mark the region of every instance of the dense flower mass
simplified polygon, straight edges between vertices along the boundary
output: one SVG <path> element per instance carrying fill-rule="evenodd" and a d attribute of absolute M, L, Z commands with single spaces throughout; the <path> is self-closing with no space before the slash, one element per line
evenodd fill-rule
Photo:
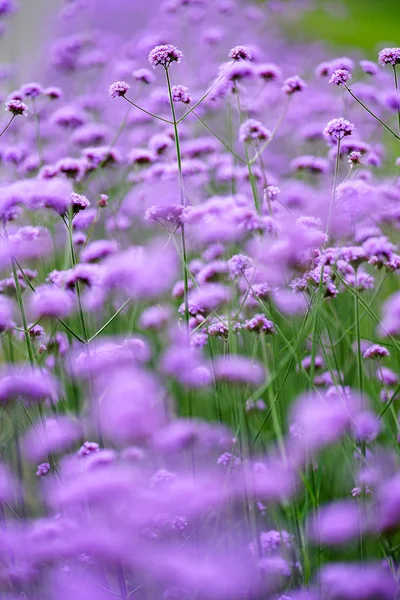
<path fill-rule="evenodd" d="M 399 600 L 400 487 L 399 456 L 400 218 L 398 48 L 384 48 L 376 60 L 363 60 L 359 49 L 338 57 L 322 42 L 301 39 L 314 0 L 237 1 L 233 0 L 69 0 L 53 10 L 40 61 L 0 66 L 0 85 L 7 113 L 0 131 L 0 598 L 6 600 L 262 600 Z M 0 0 L 0 34 L 14 37 L 29 17 L 27 1 Z"/>

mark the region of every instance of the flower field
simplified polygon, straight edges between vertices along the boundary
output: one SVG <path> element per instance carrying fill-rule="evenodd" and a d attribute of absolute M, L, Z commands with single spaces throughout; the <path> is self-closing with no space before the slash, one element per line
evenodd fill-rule
<path fill-rule="evenodd" d="M 20 80 L 18 66 L 0 65 L 0 82 L 4 113 L 0 127 L 0 599 L 9 600 L 396 600 L 400 599 L 400 47 L 381 47 L 373 60 L 356 47 L 342 56 L 322 41 L 304 42 L 288 33 L 312 3 L 301 0 L 257 3 L 229 0 L 65 0 L 36 52 L 44 57 L 28 81 Z M 0 0 L 0 34 L 12 41 L 18 11 L 24 11 L 24 1 Z"/>

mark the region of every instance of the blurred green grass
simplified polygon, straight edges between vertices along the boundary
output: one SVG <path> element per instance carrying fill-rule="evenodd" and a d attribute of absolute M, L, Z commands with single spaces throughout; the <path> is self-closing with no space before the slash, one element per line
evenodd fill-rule
<path fill-rule="evenodd" d="M 325 0 L 319 0 L 317 9 L 306 13 L 302 19 L 300 28 L 296 24 L 297 34 L 295 30 L 291 33 L 299 35 L 304 39 L 317 39 L 343 47 L 356 47 L 364 50 L 367 57 L 376 59 L 378 49 L 384 46 L 400 46 L 400 0 L 347 0 L 340 2 Z"/>

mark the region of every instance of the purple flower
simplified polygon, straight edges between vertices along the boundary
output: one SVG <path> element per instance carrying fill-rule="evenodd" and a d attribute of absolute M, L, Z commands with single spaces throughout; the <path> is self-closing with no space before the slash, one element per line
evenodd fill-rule
<path fill-rule="evenodd" d="M 229 452 L 224 452 L 217 460 L 217 464 L 224 465 L 225 469 L 231 471 L 235 469 L 240 465 L 241 461 L 241 459 L 233 454 Z"/>
<path fill-rule="evenodd" d="M 122 81 L 117 81 L 112 84 L 109 89 L 109 97 L 112 98 L 118 97 L 125 96 L 130 87 L 126 82 Z"/>
<path fill-rule="evenodd" d="M 271 139 L 272 135 L 271 131 L 266 128 L 262 123 L 254 119 L 247 119 L 241 126 L 239 132 L 239 140 L 242 142 L 252 142 L 267 141 Z"/>
<path fill-rule="evenodd" d="M 43 463 L 39 465 L 38 465 L 36 473 L 37 476 L 40 477 L 47 476 L 50 471 L 50 467 L 49 463 Z"/>
<path fill-rule="evenodd" d="M 84 210 L 90 206 L 90 203 L 88 199 L 84 196 L 80 194 L 74 193 L 72 193 L 70 199 L 70 203 L 72 208 L 73 214 L 75 214 L 83 210 Z"/>
<path fill-rule="evenodd" d="M 62 89 L 56 86 L 50 86 L 46 88 L 45 88 L 43 93 L 46 96 L 51 100 L 55 100 L 60 99 L 63 95 Z"/>
<path fill-rule="evenodd" d="M 378 67 L 377 67 L 376 63 L 373 62 L 368 60 L 361 60 L 360 63 L 360 67 L 364 73 L 368 74 L 369 75 L 376 75 L 379 71 Z"/>
<path fill-rule="evenodd" d="M 383 317 L 380 324 L 379 330 L 382 337 L 389 335 L 400 335 L 400 292 L 395 292 L 384 302 L 382 312 L 383 310 Z"/>
<path fill-rule="evenodd" d="M 329 81 L 330 84 L 342 85 L 344 84 L 352 78 L 351 73 L 345 69 L 337 69 L 337 70 L 333 72 Z"/>
<path fill-rule="evenodd" d="M 12 99 L 5 103 L 5 110 L 12 113 L 14 117 L 18 115 L 27 116 L 28 111 L 28 108 L 26 104 L 25 104 L 20 100 L 16 99 Z"/>
<path fill-rule="evenodd" d="M 318 578 L 322 596 L 334 600 L 392 600 L 395 598 L 396 582 L 391 571 L 378 564 L 372 563 L 361 564 L 343 563 L 330 563 L 322 567 L 318 575 Z"/>
<path fill-rule="evenodd" d="M 295 94 L 293 93 L 302 92 L 306 89 L 307 85 L 300 76 L 296 75 L 290 77 L 285 80 L 281 89 L 285 94 L 289 96 Z"/>
<path fill-rule="evenodd" d="M 266 64 L 262 64 L 257 66 L 256 71 L 257 75 L 263 80 L 267 82 L 272 81 L 276 81 L 282 78 L 282 72 L 280 68 L 276 64 L 272 63 L 268 63 Z"/>
<path fill-rule="evenodd" d="M 58 453 L 66 450 L 76 443 L 82 437 L 82 430 L 77 420 L 64 416 L 59 416 L 55 417 L 48 417 L 39 422 L 34 423 L 31 427 L 25 434 L 23 440 L 23 448 L 24 454 L 29 461 L 35 462 L 48 456 L 49 453 Z"/>
<path fill-rule="evenodd" d="M 383 48 L 379 53 L 379 63 L 384 66 L 389 65 L 395 66 L 400 63 L 400 48 Z"/>
<path fill-rule="evenodd" d="M 86 441 L 80 448 L 78 452 L 77 453 L 79 457 L 83 457 L 91 455 L 100 451 L 100 447 L 98 443 L 94 442 Z"/>
<path fill-rule="evenodd" d="M 257 314 L 252 318 L 248 320 L 244 324 L 244 328 L 252 332 L 258 333 L 271 334 L 276 333 L 275 328 L 273 322 L 269 320 L 262 314 Z"/>
<path fill-rule="evenodd" d="M 256 386 L 261 385 L 265 378 L 265 371 L 263 366 L 256 361 L 253 361 L 246 356 L 230 355 L 225 357 L 216 357 L 214 361 L 214 372 L 216 380 L 224 380 L 230 382 L 244 384 L 250 384 Z"/>
<path fill-rule="evenodd" d="M 390 355 L 389 351 L 384 347 L 380 345 L 376 344 L 374 344 L 367 348 L 363 355 L 363 358 L 367 359 L 371 358 L 375 359 L 376 358 L 382 358 Z"/>
<path fill-rule="evenodd" d="M 150 65 L 154 68 L 160 65 L 167 69 L 174 62 L 180 63 L 183 57 L 182 52 L 177 48 L 170 44 L 165 45 L 160 45 L 153 48 L 150 52 L 148 58 Z"/>
<path fill-rule="evenodd" d="M 354 125 L 344 118 L 340 117 L 329 121 L 323 131 L 324 138 L 330 141 L 338 141 L 343 139 L 343 138 L 352 134 L 354 129 Z"/>
<path fill-rule="evenodd" d="M 134 79 L 143 83 L 148 84 L 149 84 L 153 83 L 155 78 L 152 72 L 147 69 L 143 68 L 134 71 L 132 75 Z"/>
<path fill-rule="evenodd" d="M 242 60 L 246 61 L 250 61 L 251 59 L 251 53 L 249 49 L 245 46 L 240 46 L 240 45 L 232 48 L 229 52 L 229 57 L 231 60 L 238 61 Z"/>
<path fill-rule="evenodd" d="M 171 89 L 173 102 L 178 103 L 189 104 L 192 100 L 192 98 L 187 87 L 180 85 L 174 85 L 176 86 L 172 86 L 172 91 Z"/>
<path fill-rule="evenodd" d="M 20 89 L 20 91 L 23 97 L 30 98 L 34 98 L 38 97 L 44 92 L 43 87 L 39 84 L 35 82 L 31 82 L 31 83 L 24 84 Z"/>
<path fill-rule="evenodd" d="M 346 544 L 358 538 L 361 533 L 365 533 L 368 525 L 366 515 L 362 514 L 357 504 L 350 500 L 348 501 L 339 501 L 320 507 L 317 515 L 310 520 L 308 527 L 308 534 L 311 539 L 318 542 L 323 545 L 333 546 L 337 545 Z"/>
<path fill-rule="evenodd" d="M 44 285 L 36 288 L 36 293 L 32 295 L 30 304 L 32 313 L 35 319 L 43 317 L 58 318 L 63 318 L 69 315 L 73 309 L 73 299 L 69 293 L 55 286 L 48 285 Z"/>

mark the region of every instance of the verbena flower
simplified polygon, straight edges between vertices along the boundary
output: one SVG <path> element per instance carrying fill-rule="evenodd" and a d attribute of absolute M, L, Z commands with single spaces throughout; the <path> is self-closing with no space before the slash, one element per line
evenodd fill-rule
<path fill-rule="evenodd" d="M 337 69 L 337 70 L 333 72 L 329 81 L 330 84 L 342 85 L 348 82 L 351 78 L 352 77 L 350 72 L 344 69 Z"/>
<path fill-rule="evenodd" d="M 20 100 L 16 99 L 12 99 L 5 103 L 5 110 L 11 113 L 15 116 L 19 115 L 26 116 L 28 112 L 28 108 L 26 104 L 25 104 Z"/>
<path fill-rule="evenodd" d="M 150 65 L 154 68 L 160 65 L 167 69 L 174 62 L 180 63 L 183 57 L 182 52 L 177 48 L 171 44 L 155 46 L 150 52 L 148 58 Z"/>
<path fill-rule="evenodd" d="M 384 66 L 388 65 L 395 66 L 400 63 L 400 48 L 383 48 L 379 53 L 378 59 L 380 64 Z"/>
<path fill-rule="evenodd" d="M 352 134 L 354 130 L 354 124 L 345 119 L 341 117 L 329 121 L 323 131 L 325 139 L 330 140 L 338 141 L 343 139 L 343 138 Z"/>
<path fill-rule="evenodd" d="M 266 128 L 262 123 L 254 119 L 247 119 L 241 126 L 239 132 L 239 138 L 241 142 L 267 141 L 271 139 L 272 135 L 271 131 Z"/>
<path fill-rule="evenodd" d="M 235 61 L 241 61 L 239 60 L 250 61 L 251 59 L 251 53 L 249 49 L 245 46 L 240 46 L 240 45 L 232 48 L 229 52 L 229 58 Z"/>
<path fill-rule="evenodd" d="M 112 98 L 123 96 L 125 96 L 125 95 L 129 89 L 130 85 L 123 81 L 117 81 L 112 84 L 109 89 L 109 97 Z"/>
<path fill-rule="evenodd" d="M 302 92 L 306 89 L 307 85 L 301 77 L 296 75 L 286 79 L 283 83 L 282 90 L 286 95 L 290 96 L 298 92 Z"/>
<path fill-rule="evenodd" d="M 178 103 L 189 104 L 192 100 L 192 98 L 187 87 L 180 85 L 176 85 L 171 88 L 173 102 Z"/>

